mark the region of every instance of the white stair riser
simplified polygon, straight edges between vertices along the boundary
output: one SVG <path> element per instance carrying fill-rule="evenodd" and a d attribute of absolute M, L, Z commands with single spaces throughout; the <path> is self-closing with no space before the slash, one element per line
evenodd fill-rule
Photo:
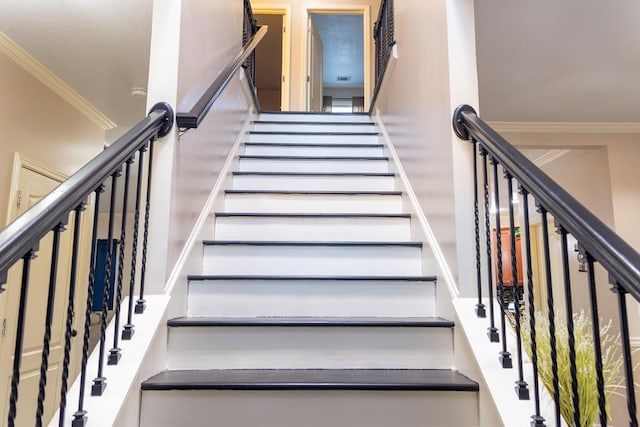
<path fill-rule="evenodd" d="M 253 176 L 243 175 L 235 175 L 232 182 L 233 189 L 248 190 L 317 191 L 392 191 L 396 189 L 395 178 L 391 176 L 346 176 L 342 175 L 328 176 L 289 176 L 257 175 Z"/>
<path fill-rule="evenodd" d="M 225 211 L 230 212 L 239 212 L 302 213 L 403 213 L 403 204 L 401 196 L 358 195 L 349 196 L 341 195 L 307 195 L 285 194 L 226 194 L 225 199 Z"/>
<path fill-rule="evenodd" d="M 174 391 L 144 391 L 142 395 L 140 427 L 173 427 L 178 426 L 209 427 L 215 419 L 215 425 L 229 427 L 251 426 L 270 427 L 297 426 L 312 427 L 477 427 L 479 410 L 477 392 L 427 391 L 296 390 L 261 391 L 243 390 Z"/>
<path fill-rule="evenodd" d="M 277 114 L 263 113 L 259 115 L 258 120 L 263 121 L 301 122 L 307 122 L 330 123 L 334 122 L 349 123 L 369 123 L 373 120 L 367 115 L 334 114 Z"/>
<path fill-rule="evenodd" d="M 203 274 L 220 275 L 264 275 L 277 274 L 300 275 L 376 275 L 381 276 L 394 275 L 417 276 L 422 274 L 422 265 L 421 248 L 384 246 L 380 247 L 365 247 L 265 246 L 231 245 L 204 246 Z"/>
<path fill-rule="evenodd" d="M 254 123 L 252 131 L 273 132 L 277 132 L 285 130 L 288 132 L 303 132 L 353 133 L 364 133 L 377 132 L 378 130 L 376 126 L 369 124 L 334 124 L 339 122 L 332 123 L 321 123 L 313 124 L 307 123 L 282 125 L 277 123 Z"/>
<path fill-rule="evenodd" d="M 251 133 L 246 135 L 244 141 L 247 142 L 282 143 L 326 144 L 334 143 L 339 144 L 377 144 L 382 142 L 380 136 L 375 134 L 367 135 L 361 135 L 357 134 L 353 135 L 307 134 L 271 134 L 261 134 Z"/>
<path fill-rule="evenodd" d="M 382 282 L 366 281 L 333 281 L 325 282 L 306 280 L 287 282 L 272 280 L 255 280 L 231 281 L 217 280 L 215 281 L 193 281 L 189 283 L 188 304 L 188 316 L 242 317 L 289 316 L 348 317 L 427 317 L 436 315 L 435 284 L 430 282 L 386 281 Z"/>
<path fill-rule="evenodd" d="M 451 328 L 403 327 L 281 327 L 238 326 L 234 327 L 170 327 L 168 343 L 169 348 L 168 369 L 264 369 L 306 368 L 313 369 L 367 368 L 374 369 L 394 368 L 399 369 L 451 369 L 453 362 L 453 334 Z"/>
<path fill-rule="evenodd" d="M 314 156 L 367 157 L 380 157 L 384 155 L 384 151 L 382 147 L 357 146 L 341 147 L 333 147 L 329 145 L 300 146 L 292 145 L 275 145 L 277 144 L 253 145 L 249 144 L 244 146 L 244 155 L 289 156 Z"/>
<path fill-rule="evenodd" d="M 388 173 L 388 160 L 345 160 L 285 159 L 277 159 L 239 159 L 239 171 L 244 172 L 300 172 L 315 173 L 319 172 L 342 173 L 346 172 L 361 173 Z"/>
<path fill-rule="evenodd" d="M 409 241 L 411 234 L 410 218 L 357 218 L 287 217 L 217 217 L 214 235 L 216 239 L 225 240 L 259 240 L 282 241 Z"/>

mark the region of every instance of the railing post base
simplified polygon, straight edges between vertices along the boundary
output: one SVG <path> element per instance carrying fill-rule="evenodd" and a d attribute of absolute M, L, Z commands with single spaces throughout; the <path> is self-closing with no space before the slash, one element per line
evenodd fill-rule
<path fill-rule="evenodd" d="M 501 352 L 500 355 L 499 360 L 503 369 L 509 369 L 513 368 L 513 366 L 511 356 L 509 352 Z"/>
<path fill-rule="evenodd" d="M 140 299 L 136 301 L 135 312 L 137 314 L 143 314 L 146 308 L 146 302 L 144 299 Z"/>
<path fill-rule="evenodd" d="M 477 316 L 477 317 L 484 318 L 486 317 L 486 314 L 485 305 L 480 303 L 478 304 L 476 304 L 475 312 Z"/>
<path fill-rule="evenodd" d="M 122 334 L 121 336 L 122 340 L 131 340 L 134 334 L 134 325 L 128 324 L 123 326 Z"/>
<path fill-rule="evenodd" d="M 117 365 L 121 358 L 121 352 L 120 348 L 112 348 L 111 350 L 110 348 L 110 353 L 107 362 L 108 365 Z"/>
<path fill-rule="evenodd" d="M 78 411 L 72 416 L 74 417 L 71 424 L 72 427 L 85 427 L 87 424 L 88 419 L 86 415 L 88 411 L 81 410 L 83 411 Z"/>
<path fill-rule="evenodd" d="M 107 386 L 106 379 L 105 377 L 98 377 L 94 379 L 94 382 L 91 389 L 91 395 L 94 396 L 101 396 L 104 392 Z"/>
<path fill-rule="evenodd" d="M 545 419 L 543 417 L 534 415 L 534 416 L 530 417 L 532 418 L 532 420 L 530 424 L 531 427 L 546 427 L 546 424 L 544 423 Z"/>
<path fill-rule="evenodd" d="M 517 381 L 516 383 L 515 390 L 519 400 L 529 400 L 530 396 L 529 392 L 528 385 L 526 382 L 522 381 Z"/>
<path fill-rule="evenodd" d="M 493 327 L 492 328 L 488 328 L 488 330 L 487 335 L 491 343 L 492 342 L 499 342 L 499 336 L 497 328 Z"/>

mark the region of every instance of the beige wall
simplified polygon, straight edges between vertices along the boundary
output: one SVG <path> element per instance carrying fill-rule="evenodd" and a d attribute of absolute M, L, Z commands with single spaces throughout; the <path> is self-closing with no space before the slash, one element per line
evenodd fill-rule
<path fill-rule="evenodd" d="M 104 141 L 104 131 L 92 122 L 84 115 L 5 55 L 0 53 L 0 91 L 3 101 L 0 105 L 0 127 L 2 131 L 0 139 L 0 207 L 4 222 L 8 208 L 13 160 L 13 156 L 16 151 L 25 157 L 66 175 L 71 175 L 102 150 Z"/>
<path fill-rule="evenodd" d="M 290 31 L 291 43 L 290 61 L 291 65 L 290 76 L 290 111 L 306 110 L 306 49 L 307 37 L 306 26 L 307 8 L 318 9 L 354 6 L 359 8 L 364 7 L 369 8 L 370 23 L 364 23 L 367 34 L 373 34 L 373 25 L 377 17 L 380 0 L 302 0 L 252 0 L 251 4 L 254 9 L 266 9 L 273 7 L 291 6 L 291 27 Z M 374 45 L 372 40 L 370 53 L 371 57 L 370 70 L 373 80 L 374 66 Z"/>

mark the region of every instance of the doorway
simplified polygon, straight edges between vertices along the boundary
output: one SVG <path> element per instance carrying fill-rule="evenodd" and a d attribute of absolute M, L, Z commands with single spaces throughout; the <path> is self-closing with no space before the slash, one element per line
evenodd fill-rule
<path fill-rule="evenodd" d="M 370 55 L 371 43 L 369 31 L 369 7 L 345 6 L 345 8 L 319 9 L 308 9 L 308 38 L 306 46 L 307 65 L 306 70 L 307 75 L 306 106 L 308 112 L 361 112 L 370 101 Z"/>
<path fill-rule="evenodd" d="M 255 63 L 255 85 L 260 106 L 263 111 L 287 111 L 289 107 L 289 47 L 290 43 L 288 30 L 290 14 L 288 8 L 254 8 L 254 17 L 260 25 L 268 25 L 268 32 L 256 48 Z"/>
<path fill-rule="evenodd" d="M 50 232 L 40 242 L 37 256 L 31 263 L 25 330 L 29 331 L 24 337 L 20 374 L 19 394 L 22 398 L 18 402 L 16 424 L 27 425 L 35 420 L 36 406 L 39 384 L 49 278 L 52 253 L 52 233 Z M 64 231 L 60 236 L 59 256 L 56 293 L 54 301 L 50 348 L 48 361 L 46 395 L 44 417 L 46 423 L 58 407 L 63 363 L 66 317 L 66 308 L 68 300 L 70 266 L 72 245 L 72 234 Z M 9 223 L 30 208 L 65 179 L 65 176 L 36 163 L 25 159 L 16 154 L 8 218 Z M 10 391 L 20 290 L 21 262 L 10 269 L 5 293 L 0 304 L 0 317 L 2 324 L 2 330 L 0 336 L 0 392 L 4 397 L 0 402 L 0 413 L 6 414 Z M 73 214 L 68 219 L 73 224 Z M 74 368 L 70 366 L 73 375 Z"/>

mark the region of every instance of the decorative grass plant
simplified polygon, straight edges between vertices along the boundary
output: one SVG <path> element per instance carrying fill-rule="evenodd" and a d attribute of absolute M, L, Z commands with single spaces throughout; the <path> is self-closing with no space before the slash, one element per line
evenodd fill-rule
<path fill-rule="evenodd" d="M 591 427 L 598 417 L 599 413 L 597 379 L 591 319 L 582 311 L 573 315 L 580 418 L 581 426 L 574 426 L 572 394 L 572 381 L 570 367 L 567 323 L 564 317 L 555 321 L 557 358 L 560 399 L 560 412 L 566 423 L 573 427 Z M 609 399 L 612 394 L 616 394 L 618 389 L 622 387 L 623 377 L 620 375 L 623 363 L 618 351 L 619 336 L 611 333 L 611 321 L 600 327 L 600 336 L 602 351 L 602 360 L 605 395 L 607 400 L 606 411 L 609 418 Z M 546 314 L 539 312 L 535 316 L 536 326 L 536 337 L 539 377 L 550 395 L 553 396 L 553 380 L 549 320 Z M 527 316 L 521 321 L 524 350 L 531 357 L 531 341 L 529 320 Z"/>

